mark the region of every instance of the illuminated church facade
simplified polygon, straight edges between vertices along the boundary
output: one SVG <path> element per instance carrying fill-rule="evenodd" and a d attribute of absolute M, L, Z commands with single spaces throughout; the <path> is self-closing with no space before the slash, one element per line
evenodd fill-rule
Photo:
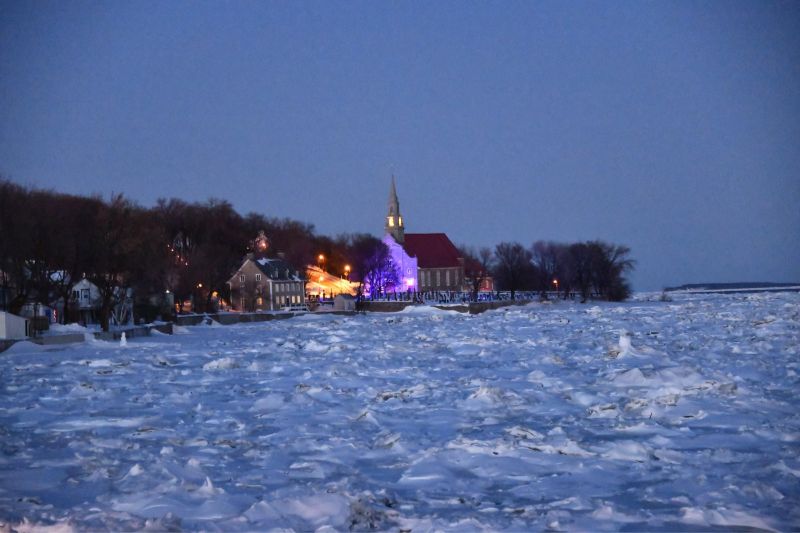
<path fill-rule="evenodd" d="M 404 221 L 400 209 L 394 176 L 391 182 L 385 226 L 385 235 L 383 241 L 390 250 L 392 261 L 400 273 L 401 283 L 406 290 L 422 292 L 435 291 L 461 291 L 464 287 L 464 259 L 445 233 L 406 233 Z"/>

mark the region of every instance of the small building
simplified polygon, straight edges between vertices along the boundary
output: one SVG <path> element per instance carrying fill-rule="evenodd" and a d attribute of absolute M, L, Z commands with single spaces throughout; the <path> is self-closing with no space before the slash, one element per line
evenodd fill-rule
<path fill-rule="evenodd" d="M 77 314 L 79 322 L 83 325 L 97 323 L 99 319 L 99 313 L 101 302 L 101 297 L 99 287 L 87 279 L 84 278 L 72 286 L 69 305 L 72 313 Z"/>
<path fill-rule="evenodd" d="M 31 322 L 24 318 L 4 311 L 0 311 L 0 339 L 21 339 L 30 336 Z"/>
<path fill-rule="evenodd" d="M 349 294 L 339 294 L 334 299 L 334 311 L 355 311 L 356 307 L 354 297 Z"/>
<path fill-rule="evenodd" d="M 465 274 L 464 285 L 462 291 L 469 293 L 475 289 L 473 275 L 480 281 L 478 285 L 478 293 L 492 293 L 494 290 L 494 280 L 489 270 L 477 260 L 473 259 L 465 258 Z"/>
<path fill-rule="evenodd" d="M 231 306 L 238 311 L 249 312 L 269 310 L 295 309 L 305 307 L 305 284 L 298 271 L 294 269 L 284 259 L 263 257 L 263 253 L 251 253 L 246 256 L 242 264 L 236 272 L 227 283 L 230 288 L 231 300 Z"/>

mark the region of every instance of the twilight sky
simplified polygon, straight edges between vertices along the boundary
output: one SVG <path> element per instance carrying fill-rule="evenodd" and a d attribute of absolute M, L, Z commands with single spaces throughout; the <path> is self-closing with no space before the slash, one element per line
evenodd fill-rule
<path fill-rule="evenodd" d="M 396 175 L 402 213 L 410 232 L 446 232 L 456 244 L 493 245 L 501 241 L 602 239 L 629 245 L 638 264 L 632 278 L 635 289 L 649 290 L 686 282 L 727 281 L 800 281 L 800 2 L 726 1 L 713 2 L 244 2 L 0 1 L 0 174 L 18 183 L 78 194 L 121 192 L 149 207 L 161 196 L 203 201 L 212 196 L 229 200 L 241 214 L 251 211 L 313 223 L 320 233 L 365 232 L 381 235 L 391 173 Z"/>

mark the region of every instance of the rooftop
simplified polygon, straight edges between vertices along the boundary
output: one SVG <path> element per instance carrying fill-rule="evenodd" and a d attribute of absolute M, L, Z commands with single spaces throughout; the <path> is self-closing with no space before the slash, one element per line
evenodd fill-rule
<path fill-rule="evenodd" d="M 461 256 L 456 247 L 444 233 L 406 233 L 404 240 L 403 247 L 409 255 L 417 258 L 419 268 L 440 268 L 457 267 L 460 265 L 459 260 Z"/>

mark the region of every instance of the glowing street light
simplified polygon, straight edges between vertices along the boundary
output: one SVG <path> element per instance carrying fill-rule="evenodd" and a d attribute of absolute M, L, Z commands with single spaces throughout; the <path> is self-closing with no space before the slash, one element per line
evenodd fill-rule
<path fill-rule="evenodd" d="M 323 254 L 319 254 L 317 260 L 318 258 L 318 265 L 320 269 L 324 269 L 324 265 L 325 257 Z"/>
<path fill-rule="evenodd" d="M 346 264 L 344 267 L 344 277 L 349 280 L 349 276 L 350 274 L 351 268 L 349 264 Z"/>
<path fill-rule="evenodd" d="M 557 295 L 558 295 L 559 289 L 559 283 L 558 279 L 553 279 L 553 284 L 554 284 Z"/>

